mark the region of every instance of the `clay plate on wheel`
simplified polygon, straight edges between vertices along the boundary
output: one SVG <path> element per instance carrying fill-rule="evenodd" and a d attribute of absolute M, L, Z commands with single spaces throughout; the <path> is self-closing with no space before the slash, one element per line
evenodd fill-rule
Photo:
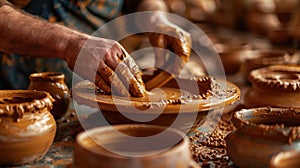
<path fill-rule="evenodd" d="M 185 112 L 205 111 L 222 107 L 229 105 L 233 103 L 238 100 L 240 95 L 240 91 L 238 87 L 230 82 L 226 82 L 225 88 L 221 89 L 217 89 L 207 90 L 207 96 L 199 98 L 199 96 L 195 95 L 188 91 L 174 87 L 172 83 L 174 80 L 168 82 L 165 86 L 151 91 L 148 96 L 142 98 L 126 97 L 107 95 L 98 92 L 95 88 L 94 84 L 88 81 L 83 81 L 75 85 L 72 90 L 72 94 L 74 98 L 78 103 L 87 105 L 96 108 L 100 108 L 101 110 L 112 111 L 120 111 L 120 109 L 129 112 L 141 112 L 141 110 L 146 110 L 145 113 L 155 113 L 159 112 L 170 113 L 178 113 L 178 110 Z M 196 82 L 189 79 L 177 79 L 177 82 L 183 82 L 186 87 L 190 87 L 189 82 Z M 199 82 L 197 87 L 200 87 Z"/>

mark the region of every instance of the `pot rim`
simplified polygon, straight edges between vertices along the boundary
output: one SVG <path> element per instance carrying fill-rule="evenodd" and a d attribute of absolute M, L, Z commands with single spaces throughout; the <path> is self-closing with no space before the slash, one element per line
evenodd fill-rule
<path fill-rule="evenodd" d="M 0 115 L 13 116 L 17 117 L 21 117 L 26 113 L 32 113 L 40 111 L 46 108 L 50 110 L 52 109 L 53 105 L 52 103 L 54 100 L 48 92 L 32 90 L 0 90 Z M 12 100 L 15 99 L 15 102 L 11 102 L 9 101 L 14 101 Z M 29 98 L 26 100 L 24 99 Z M 23 100 L 24 102 L 21 101 Z"/>
<path fill-rule="evenodd" d="M 30 74 L 29 79 L 32 80 L 60 80 L 65 78 L 65 75 L 63 73 L 57 72 L 37 72 L 39 73 L 34 73 Z"/>
<path fill-rule="evenodd" d="M 155 125 L 145 124 L 121 124 L 123 125 L 118 125 L 99 127 L 93 128 L 80 133 L 76 136 L 76 143 L 78 147 L 89 153 L 103 157 L 108 157 L 114 159 L 120 159 L 124 160 L 128 159 L 132 159 L 132 157 L 128 156 L 124 156 L 120 154 L 117 154 L 104 148 L 105 150 L 101 151 L 91 150 L 89 149 L 88 145 L 85 145 L 84 142 L 90 136 L 97 134 L 105 137 L 105 133 L 111 134 L 113 131 L 124 130 L 131 130 L 129 129 L 144 131 L 142 130 L 153 129 L 159 131 L 168 131 L 173 134 L 178 136 L 180 139 L 178 143 L 166 150 L 162 148 L 162 152 L 158 152 L 158 153 L 153 155 L 153 154 L 145 156 L 142 157 L 145 158 L 149 158 L 162 157 L 162 153 L 165 156 L 172 154 L 170 153 L 175 153 L 179 152 L 183 150 L 188 146 L 189 146 L 189 140 L 185 134 L 181 131 L 173 128 Z M 124 135 L 123 132 L 122 135 Z"/>
<path fill-rule="evenodd" d="M 246 63 L 257 64 L 267 65 L 279 63 L 283 62 L 287 62 L 289 61 L 291 56 L 285 50 L 273 49 L 259 49 L 257 50 L 252 50 L 252 54 L 247 58 L 246 59 Z"/>
<path fill-rule="evenodd" d="M 250 72 L 249 79 L 252 84 L 260 88 L 264 88 L 269 89 L 273 88 L 278 90 L 285 91 L 290 91 L 294 92 L 300 90 L 300 66 L 298 65 L 275 65 L 264 68 L 257 69 Z M 272 78 L 271 74 L 269 73 L 274 73 Z M 276 75 L 277 72 L 277 77 Z"/>
<path fill-rule="evenodd" d="M 242 109 L 234 113 L 233 118 L 233 123 L 238 129 L 243 130 L 250 134 L 267 137 L 279 137 L 284 140 L 286 140 L 290 143 L 296 140 L 300 140 L 300 123 L 299 126 L 285 126 L 281 123 L 282 124 L 267 125 L 269 124 L 256 123 L 249 121 L 252 119 L 256 117 L 275 117 L 291 115 L 289 116 L 294 117 L 297 115 L 300 117 L 300 109 L 286 108 L 259 107 L 261 108 Z"/>

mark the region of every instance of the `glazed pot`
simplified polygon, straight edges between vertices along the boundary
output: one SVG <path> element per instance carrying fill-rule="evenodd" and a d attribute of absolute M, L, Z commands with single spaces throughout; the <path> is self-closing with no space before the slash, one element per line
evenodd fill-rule
<path fill-rule="evenodd" d="M 189 141 L 185 134 L 175 129 L 160 126 L 137 124 L 132 124 L 130 125 L 119 125 L 102 127 L 98 127 L 88 130 L 77 135 L 74 153 L 74 168 L 87 168 L 85 167 L 94 168 L 102 167 L 109 168 L 138 168 L 142 167 L 149 168 L 174 167 L 179 168 L 189 168 L 191 161 L 191 154 L 189 148 Z"/>
<path fill-rule="evenodd" d="M 48 150 L 52 143 L 56 132 L 56 123 L 50 112 L 51 111 L 53 98 L 46 92 L 27 90 L 4 90 L 0 92 L 0 156 L 0 165 L 20 165 L 36 161 L 42 158 Z"/>
<path fill-rule="evenodd" d="M 273 155 L 274 155 L 281 151 L 286 150 L 295 149 L 300 147 L 300 111 L 290 109 L 276 108 L 266 108 L 243 109 L 234 113 L 233 122 L 237 130 L 231 133 L 225 138 L 226 144 L 226 150 L 230 158 L 238 167 L 245 168 L 249 167 L 253 168 L 256 167 L 260 168 L 264 167 L 268 167 L 270 161 Z"/>
<path fill-rule="evenodd" d="M 243 104 L 246 108 L 261 107 L 266 106 L 277 107 L 296 108 L 300 108 L 300 103 L 299 99 L 300 95 L 300 66 L 294 65 L 295 66 L 289 65 L 279 65 L 275 66 L 272 66 L 265 68 L 255 70 L 250 73 L 249 79 L 253 86 L 253 87 L 246 92 L 243 99 Z"/>
<path fill-rule="evenodd" d="M 69 90 L 67 86 L 64 81 L 65 77 L 64 74 L 59 73 L 55 72 L 43 72 L 41 73 L 35 73 L 30 75 L 30 83 L 28 89 L 31 90 L 36 90 L 49 92 L 51 95 L 55 100 L 55 102 L 53 102 L 53 108 L 51 112 L 55 119 L 61 118 L 67 111 L 69 106 L 70 100 L 70 95 Z"/>
<path fill-rule="evenodd" d="M 257 50 L 252 52 L 246 60 L 245 63 L 245 71 L 246 79 L 247 79 L 251 71 L 257 69 L 266 67 L 272 65 L 289 64 L 293 64 L 297 62 L 298 60 L 298 56 L 296 55 L 291 55 L 285 51 L 283 50 L 265 49 L 263 50 Z"/>
<path fill-rule="evenodd" d="M 299 168 L 300 166 L 300 159 L 299 161 L 300 155 L 300 151 L 299 149 L 297 150 L 290 150 L 281 152 L 272 157 L 271 161 L 270 162 L 269 168 Z"/>

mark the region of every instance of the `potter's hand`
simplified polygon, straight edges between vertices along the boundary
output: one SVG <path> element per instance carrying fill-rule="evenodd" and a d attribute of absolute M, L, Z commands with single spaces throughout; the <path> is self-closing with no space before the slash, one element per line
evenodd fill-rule
<path fill-rule="evenodd" d="M 149 40 L 153 47 L 159 48 L 154 50 L 156 57 L 155 67 L 164 69 L 168 66 L 168 71 L 175 74 L 179 74 L 185 64 L 189 59 L 191 51 L 191 37 L 189 33 L 183 30 L 177 26 L 172 24 L 163 24 L 156 26 L 156 27 L 154 32 L 149 34 Z M 173 57 L 169 57 L 167 60 L 167 50 L 169 50 L 174 53 L 177 54 Z M 158 49 L 161 48 L 163 49 Z"/>
<path fill-rule="evenodd" d="M 136 65 L 134 61 L 121 45 L 117 41 L 101 38 L 93 37 L 89 37 L 85 44 L 81 47 L 79 54 L 76 54 L 69 58 L 65 58 L 70 68 L 84 78 L 95 82 L 96 85 L 102 89 L 105 93 L 110 94 L 115 91 L 120 95 L 127 96 L 142 97 L 145 93 L 144 84 L 141 77 L 141 73 L 138 66 Z M 72 51 L 72 48 L 68 49 Z"/>

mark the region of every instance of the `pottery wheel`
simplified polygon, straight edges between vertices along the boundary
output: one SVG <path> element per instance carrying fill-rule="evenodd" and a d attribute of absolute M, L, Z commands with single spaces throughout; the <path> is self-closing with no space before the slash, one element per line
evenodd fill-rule
<path fill-rule="evenodd" d="M 218 90 L 218 94 L 213 94 L 207 98 L 203 99 L 194 98 L 193 94 L 187 91 L 182 90 L 177 88 L 168 87 L 164 87 L 152 90 L 148 95 L 142 98 L 140 97 L 122 97 L 118 96 L 106 95 L 102 93 L 97 92 L 94 84 L 88 81 L 82 81 L 74 86 L 72 90 L 72 94 L 74 98 L 79 104 L 84 104 L 96 108 L 101 108 L 101 110 L 116 111 L 115 105 L 129 110 L 140 109 L 151 109 L 151 112 L 155 112 L 163 110 L 170 113 L 180 110 L 187 112 L 203 111 L 218 108 L 227 105 L 231 104 L 239 99 L 240 93 L 239 88 L 235 85 L 229 82 L 227 84 L 227 88 L 223 90 Z"/>

